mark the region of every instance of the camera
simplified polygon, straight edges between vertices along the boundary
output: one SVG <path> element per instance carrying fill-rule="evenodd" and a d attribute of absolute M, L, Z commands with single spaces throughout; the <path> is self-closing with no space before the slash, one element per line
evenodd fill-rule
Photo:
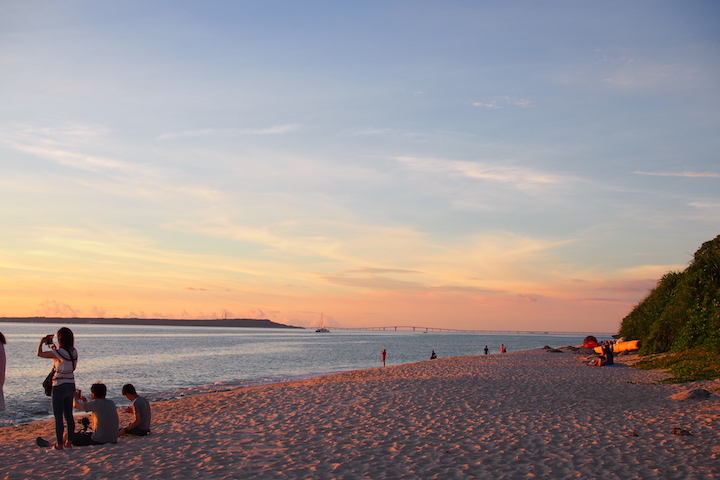
<path fill-rule="evenodd" d="M 82 427 L 80 433 L 87 433 L 87 432 L 90 427 L 90 421 L 88 417 L 83 417 L 77 420 L 77 424 L 81 425 Z"/>
<path fill-rule="evenodd" d="M 47 335 L 44 340 L 45 344 L 50 345 L 54 344 L 53 343 L 53 335 Z"/>

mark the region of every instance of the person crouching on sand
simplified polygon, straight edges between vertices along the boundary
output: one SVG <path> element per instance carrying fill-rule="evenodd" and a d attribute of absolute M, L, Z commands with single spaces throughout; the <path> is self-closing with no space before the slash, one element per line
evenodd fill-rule
<path fill-rule="evenodd" d="M 126 398 L 132 402 L 132 406 L 126 408 L 126 412 L 130 413 L 134 413 L 134 420 L 127 426 L 119 431 L 119 435 L 128 435 L 143 436 L 151 433 L 150 429 L 151 419 L 151 412 L 150 405 L 147 399 L 138 395 L 135 388 L 132 384 L 127 384 L 122 387 L 122 393 Z"/>

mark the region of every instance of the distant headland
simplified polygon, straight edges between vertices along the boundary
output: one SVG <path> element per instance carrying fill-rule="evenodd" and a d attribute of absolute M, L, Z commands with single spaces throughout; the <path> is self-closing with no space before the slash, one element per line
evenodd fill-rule
<path fill-rule="evenodd" d="M 81 318 L 73 317 L 69 318 L 61 317 L 0 317 L 0 322 L 11 323 L 48 323 L 73 324 L 129 325 L 166 326 L 177 326 L 182 327 L 187 326 L 239 328 L 272 328 L 295 329 L 302 329 L 303 327 L 292 326 L 278 323 L 265 319 L 210 319 L 204 320 L 192 319 L 160 319 L 138 318 Z"/>

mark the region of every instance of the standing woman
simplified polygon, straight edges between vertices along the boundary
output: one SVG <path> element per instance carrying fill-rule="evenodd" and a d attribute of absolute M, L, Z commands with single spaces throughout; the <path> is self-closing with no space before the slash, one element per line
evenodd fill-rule
<path fill-rule="evenodd" d="M 0 411 L 5 411 L 6 409 L 5 401 L 4 396 L 4 390 L 3 392 L 5 378 L 6 366 L 6 357 L 4 345 L 6 344 L 6 340 L 3 334 L 0 331 Z"/>
<path fill-rule="evenodd" d="M 52 405 L 55 422 L 56 440 L 55 449 L 72 448 L 72 443 L 74 431 L 73 402 L 75 394 L 75 387 L 74 372 L 78 357 L 77 351 L 74 347 L 74 334 L 68 327 L 63 327 L 57 331 L 58 346 L 53 345 L 53 334 L 42 338 L 38 346 L 37 353 L 39 357 L 53 359 L 55 372 L 52 383 Z M 64 431 L 63 418 L 67 424 L 67 439 L 63 443 L 63 435 Z M 50 351 L 43 351 L 43 345 L 49 346 Z"/>

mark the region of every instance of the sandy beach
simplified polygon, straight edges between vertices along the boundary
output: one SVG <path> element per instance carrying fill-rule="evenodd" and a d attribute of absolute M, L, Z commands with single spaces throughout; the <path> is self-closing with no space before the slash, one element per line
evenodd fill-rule
<path fill-rule="evenodd" d="M 144 438 L 124 437 L 116 444 L 57 451 L 34 446 L 36 435 L 52 438 L 53 426 L 48 422 L 0 429 L 0 479 L 54 478 L 143 478 L 382 479 L 452 479 L 475 478 L 510 479 L 530 478 L 677 479 L 720 478 L 720 399 L 714 395 L 705 401 L 672 399 L 673 394 L 699 387 L 712 389 L 720 387 L 720 381 L 665 386 L 653 383 L 667 376 L 661 372 L 636 370 L 625 365 L 597 368 L 584 366 L 579 355 L 534 351 L 495 355 L 441 359 L 405 365 L 350 372 L 310 380 L 201 395 L 153 404 L 154 434 Z M 692 435 L 672 434 L 674 428 L 686 430 Z M 123 413 L 121 424 L 130 417 Z"/>

